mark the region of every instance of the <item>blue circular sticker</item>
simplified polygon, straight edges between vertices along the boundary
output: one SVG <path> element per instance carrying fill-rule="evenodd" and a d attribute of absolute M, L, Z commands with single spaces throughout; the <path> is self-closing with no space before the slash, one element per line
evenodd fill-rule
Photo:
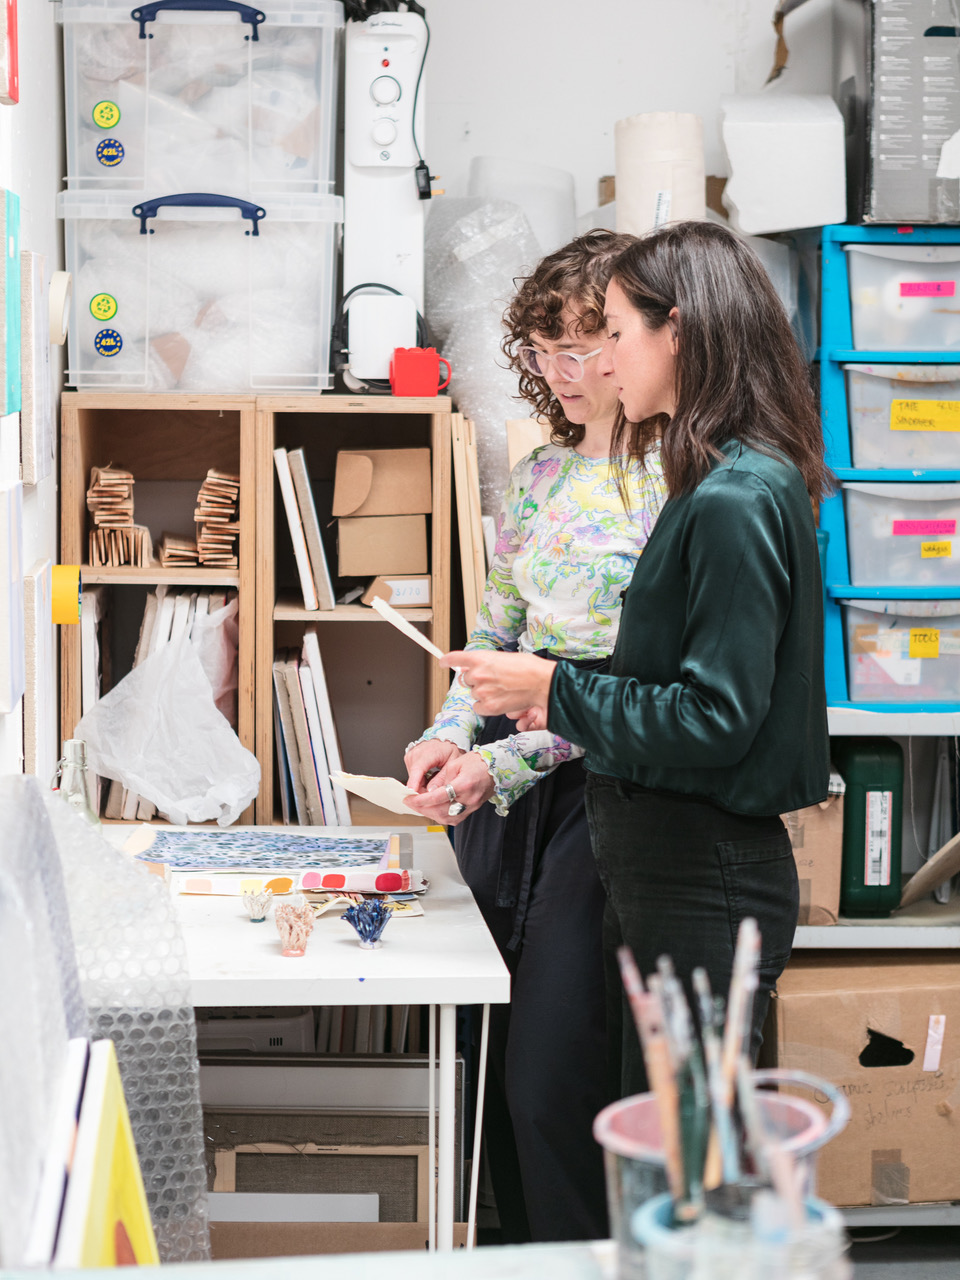
<path fill-rule="evenodd" d="M 125 153 L 123 145 L 119 140 L 112 138 L 103 138 L 96 148 L 96 157 L 101 164 L 108 167 L 113 167 L 122 162 Z"/>
<path fill-rule="evenodd" d="M 114 329 L 104 328 L 96 334 L 94 341 L 95 348 L 99 355 L 106 357 L 113 357 L 121 351 L 123 344 L 121 335 Z"/>

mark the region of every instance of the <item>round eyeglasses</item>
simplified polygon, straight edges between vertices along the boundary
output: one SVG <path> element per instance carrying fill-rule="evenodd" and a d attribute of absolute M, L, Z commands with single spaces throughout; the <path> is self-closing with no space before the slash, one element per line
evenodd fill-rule
<path fill-rule="evenodd" d="M 603 349 L 602 345 L 591 352 L 582 355 L 572 352 L 562 351 L 550 355 L 529 346 L 519 348 L 518 355 L 524 368 L 536 377 L 547 377 L 547 366 L 552 362 L 558 374 L 567 381 L 581 381 L 584 376 L 584 365 L 586 361 L 598 355 Z"/>

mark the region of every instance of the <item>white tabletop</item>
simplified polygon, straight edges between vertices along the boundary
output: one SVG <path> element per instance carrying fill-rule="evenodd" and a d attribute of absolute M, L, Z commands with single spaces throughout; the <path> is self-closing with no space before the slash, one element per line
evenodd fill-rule
<path fill-rule="evenodd" d="M 538 1245 L 487 1248 L 443 1254 L 418 1251 L 277 1258 L 177 1265 L 175 1272 L 168 1269 L 138 1268 L 144 1276 L 149 1269 L 152 1277 L 175 1276 L 177 1280 L 276 1280 L 277 1275 L 289 1280 L 419 1280 L 614 1280 L 616 1273 L 616 1251 L 611 1240 L 584 1244 Z M 57 1272 L 63 1280 L 109 1280 L 117 1275 L 116 1270 L 89 1269 Z M 3 1271 L 4 1280 L 36 1280 L 38 1271 Z"/>
<path fill-rule="evenodd" d="M 361 949 L 355 932 L 335 910 L 318 918 L 303 958 L 283 957 L 272 913 L 263 924 L 251 924 L 239 898 L 178 894 L 176 901 L 187 950 L 194 1006 L 251 1006 L 508 1003 L 510 996 L 508 973 L 471 894 L 459 874 L 452 849 L 445 835 L 420 828 L 403 828 L 413 836 L 413 866 L 424 872 L 431 886 L 422 899 L 424 917 L 400 918 L 387 923 L 380 950 Z M 303 828 L 326 834 L 370 834 L 370 828 Z"/>

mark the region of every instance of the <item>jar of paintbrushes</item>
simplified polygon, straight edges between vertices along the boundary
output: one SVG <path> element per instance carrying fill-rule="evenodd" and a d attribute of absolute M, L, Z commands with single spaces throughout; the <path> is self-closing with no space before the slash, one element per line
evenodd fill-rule
<path fill-rule="evenodd" d="M 835 1210 L 815 1198 L 813 1153 L 845 1126 L 850 1113 L 846 1098 L 830 1084 L 806 1073 L 754 1072 L 747 1052 L 761 947 L 755 920 L 741 925 L 728 1000 L 714 996 L 704 970 L 692 974 L 699 1035 L 685 993 L 668 957 L 660 958 L 657 973 L 643 980 L 628 949 L 619 952 L 621 971 L 641 1042 L 651 1093 L 621 1100 L 599 1114 L 593 1130 L 605 1151 L 612 1230 L 619 1246 L 619 1280 L 776 1280 L 779 1276 L 821 1280 L 844 1280 L 849 1274 L 842 1220 Z M 834 1108 L 828 1120 L 822 1109 L 801 1098 L 757 1092 L 759 1084 L 796 1084 L 827 1096 Z"/>

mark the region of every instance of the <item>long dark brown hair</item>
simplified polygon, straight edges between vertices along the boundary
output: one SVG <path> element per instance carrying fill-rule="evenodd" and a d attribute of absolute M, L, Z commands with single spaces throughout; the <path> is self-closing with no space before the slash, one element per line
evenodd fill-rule
<path fill-rule="evenodd" d="M 530 373 L 522 364 L 518 352 L 536 334 L 554 342 L 566 335 L 564 310 L 572 311 L 577 319 L 577 331 L 585 335 L 598 335 L 598 343 L 605 336 L 604 296 L 613 265 L 637 238 L 597 228 L 575 239 L 567 245 L 542 259 L 528 277 L 515 280 L 517 291 L 502 318 L 507 331 L 501 345 L 511 367 L 518 375 L 520 397 L 529 403 L 539 417 L 549 422 L 553 444 L 572 447 L 584 440 L 584 425 L 570 423 L 545 380 Z M 641 462 L 657 433 L 657 423 L 640 425 L 628 423 L 619 409 L 612 439 L 611 456 L 615 456 L 623 449 Z M 618 466 L 618 486 L 625 497 L 625 486 Z"/>
<path fill-rule="evenodd" d="M 797 466 L 814 501 L 829 491 L 833 480 L 824 462 L 824 442 L 810 377 L 782 305 L 758 257 L 737 234 L 719 225 L 691 220 L 649 234 L 631 244 L 619 256 L 610 273 L 651 330 L 660 330 L 675 307 L 678 339 L 676 408 L 672 418 L 661 416 L 662 464 L 670 495 L 688 492 L 704 478 L 726 442 L 735 438 L 763 453 L 786 457 Z"/>

